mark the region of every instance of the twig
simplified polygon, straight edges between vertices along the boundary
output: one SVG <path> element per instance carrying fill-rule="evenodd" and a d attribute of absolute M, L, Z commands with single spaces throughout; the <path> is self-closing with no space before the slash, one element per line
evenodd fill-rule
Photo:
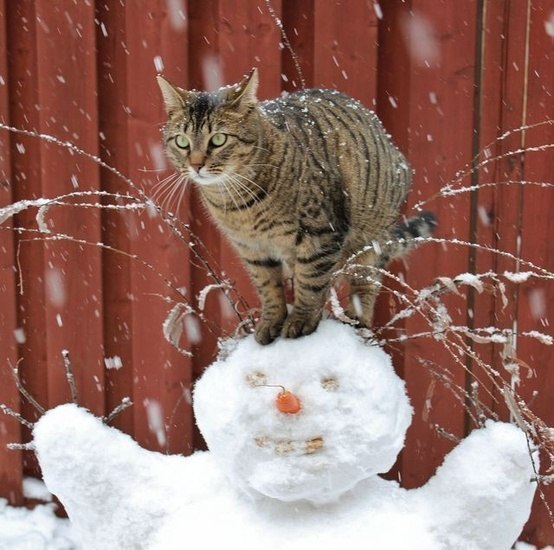
<path fill-rule="evenodd" d="M 554 479 L 554 475 L 543 476 L 539 474 L 533 455 L 533 449 L 531 445 L 529 436 L 526 432 L 526 440 L 529 454 L 534 474 L 534 480 L 532 477 L 531 482 L 536 482 L 540 498 L 544 506 L 552 526 L 554 526 L 554 514 L 548 502 L 548 500 L 542 488 L 542 485 L 549 485 Z"/>
<path fill-rule="evenodd" d="M 27 451 L 35 451 L 35 446 L 33 442 L 29 442 L 29 443 L 22 444 L 18 443 L 9 443 L 5 446 L 10 450 Z"/>
<path fill-rule="evenodd" d="M 68 350 L 62 350 L 61 354 L 64 362 L 65 371 L 66 379 L 68 383 L 70 389 L 71 395 L 71 399 L 73 404 L 78 404 L 78 394 L 75 380 L 74 376 L 71 362 Z"/>
<path fill-rule="evenodd" d="M 554 483 L 554 474 L 546 475 L 541 475 L 537 474 L 535 477 L 531 478 L 530 482 L 533 482 L 544 485 L 549 485 L 553 483 Z"/>
<path fill-rule="evenodd" d="M 22 383 L 19 374 L 19 365 L 23 358 L 20 358 L 14 367 L 8 359 L 10 365 L 11 371 L 17 388 L 19 392 L 35 409 L 41 416 L 45 414 L 46 411 L 34 398 L 25 388 Z"/>
<path fill-rule="evenodd" d="M 264 0 L 269 13 L 278 28 L 279 28 L 283 44 L 287 49 L 291 55 L 299 80 L 301 89 L 306 89 L 306 84 L 299 60 L 297 55 L 292 46 L 284 28 L 283 21 L 279 18 L 272 5 L 271 0 Z"/>
<path fill-rule="evenodd" d="M 58 146 L 92 161 L 126 183 L 144 202 L 155 210 L 174 235 L 188 247 L 193 257 L 198 261 L 198 265 L 202 266 L 215 282 L 221 283 L 220 277 L 208 261 L 200 253 L 198 249 L 202 248 L 213 261 L 213 256 L 205 244 L 191 231 L 189 226 L 180 222 L 172 213 L 166 213 L 146 195 L 144 191 L 127 176 L 95 155 L 87 152 L 70 142 L 59 139 L 54 136 L 30 130 L 19 128 L 0 122 L 0 128 L 16 134 L 37 138 Z M 241 315 L 226 292 L 226 297 L 231 303 L 239 321 L 243 320 Z M 248 309 L 246 301 L 238 294 L 238 300 Z M 191 240 L 186 239 L 183 229 L 188 235 Z"/>
<path fill-rule="evenodd" d="M 438 434 L 455 443 L 458 444 L 461 442 L 461 439 L 454 435 L 448 432 L 443 428 L 437 424 L 434 424 L 434 428 L 437 432 Z"/>
<path fill-rule="evenodd" d="M 471 392 L 470 394 L 471 398 L 471 402 L 475 408 L 475 412 L 478 422 L 479 427 L 483 427 L 487 418 L 483 410 L 482 404 L 479 399 L 479 385 L 475 380 L 471 384 Z"/>
<path fill-rule="evenodd" d="M 9 407 L 4 404 L 0 404 L 0 410 L 5 414 L 14 418 L 21 424 L 31 430 L 34 428 L 34 424 L 22 417 L 20 413 L 18 413 Z"/>
<path fill-rule="evenodd" d="M 125 410 L 133 405 L 133 403 L 129 397 L 124 397 L 120 404 L 114 408 L 112 412 L 106 417 L 104 417 L 103 421 L 105 424 L 109 424 L 120 414 Z"/>

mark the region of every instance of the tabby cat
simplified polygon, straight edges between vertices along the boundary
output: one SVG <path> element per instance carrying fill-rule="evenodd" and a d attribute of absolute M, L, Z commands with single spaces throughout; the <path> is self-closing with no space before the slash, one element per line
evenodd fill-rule
<path fill-rule="evenodd" d="M 410 186 L 411 170 L 405 158 L 393 145 L 376 115 L 352 98 L 333 90 L 311 89 L 284 95 L 277 99 L 260 102 L 256 98 L 258 71 L 254 69 L 237 84 L 211 92 L 185 91 L 158 77 L 168 117 L 164 135 L 167 154 L 177 170 L 195 183 L 208 210 L 243 259 L 256 287 L 262 303 L 262 315 L 256 327 L 256 341 L 266 345 L 278 337 L 294 338 L 314 332 L 319 322 L 333 275 L 356 252 L 356 263 L 375 267 L 369 277 L 350 276 L 351 299 L 350 314 L 365 326 L 370 326 L 381 277 L 379 269 L 412 246 L 415 237 L 429 235 L 436 222 L 429 212 L 397 224 L 399 211 Z M 286 266 L 292 272 L 294 283 L 294 306 L 288 314 L 284 293 L 283 271 Z"/>

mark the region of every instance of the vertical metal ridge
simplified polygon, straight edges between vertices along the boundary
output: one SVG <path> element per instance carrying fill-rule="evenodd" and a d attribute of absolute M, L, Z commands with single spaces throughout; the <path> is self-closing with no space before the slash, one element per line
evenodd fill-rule
<path fill-rule="evenodd" d="M 487 5 L 487 0 L 478 0 L 477 6 L 476 25 L 474 81 L 472 155 L 471 186 L 475 188 L 470 194 L 469 240 L 472 244 L 477 242 L 477 234 L 479 189 L 478 188 L 479 181 L 478 156 L 480 152 L 481 129 L 483 65 L 485 54 L 485 25 Z M 471 392 L 473 361 L 470 357 L 466 357 L 466 363 L 465 388 L 467 393 L 466 402 L 466 410 L 464 420 L 464 430 L 467 435 L 471 429 L 471 418 L 469 413 Z M 475 289 L 469 287 L 467 301 L 466 324 L 469 329 L 474 329 L 475 301 Z M 476 273 L 476 259 L 477 249 L 470 247 L 468 257 L 468 273 Z M 466 338 L 468 347 L 473 350 L 473 342 Z"/>

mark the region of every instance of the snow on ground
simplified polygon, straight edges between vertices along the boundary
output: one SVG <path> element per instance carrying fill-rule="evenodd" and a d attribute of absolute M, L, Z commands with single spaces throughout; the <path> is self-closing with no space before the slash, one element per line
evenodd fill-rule
<path fill-rule="evenodd" d="M 534 473 L 524 434 L 513 425 L 491 422 L 465 439 L 448 457 L 426 486 L 408 491 L 373 474 L 389 466 L 402 444 L 411 413 L 402 382 L 397 379 L 386 354 L 361 342 L 352 328 L 327 320 L 314 334 L 295 341 L 279 341 L 262 348 L 250 337 L 240 341 L 206 372 L 195 393 L 195 406 L 201 430 L 207 435 L 211 450 L 188 457 L 170 456 L 146 451 L 130 438 L 75 405 L 62 405 L 46 413 L 34 428 L 34 440 L 47 487 L 66 505 L 75 535 L 87 549 L 181 549 L 183 545 L 237 549 L 335 550 L 339 547 L 386 550 L 508 550 L 527 520 L 536 485 L 529 482 Z M 7 546 L 10 550 L 26 548 L 73 548 L 63 545 L 66 524 L 54 519 L 50 508 L 43 507 L 33 514 L 41 516 L 40 528 L 55 541 L 49 546 Z M 295 395 L 301 405 L 284 412 L 277 400 L 283 391 L 282 387 Z M 29 534 L 10 525 L 6 530 L 23 540 Z M 31 514 L 4 508 L 0 521 L 14 513 Z M 343 463 L 346 473 L 343 477 L 333 466 Z M 351 436 L 341 439 L 341 424 Z M 379 446 L 387 449 L 384 460 Z M 319 472 L 320 486 L 313 482 Z"/>
<path fill-rule="evenodd" d="M 67 520 L 56 517 L 54 510 L 55 504 L 44 504 L 36 506 L 32 511 L 22 508 L 16 508 L 8 506 L 6 500 L 0 498 L 0 550 L 76 550 L 80 548 L 77 535 Z"/>

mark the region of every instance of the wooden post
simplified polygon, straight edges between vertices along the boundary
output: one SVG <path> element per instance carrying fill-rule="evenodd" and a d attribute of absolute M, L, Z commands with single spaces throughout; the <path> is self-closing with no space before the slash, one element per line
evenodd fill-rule
<path fill-rule="evenodd" d="M 21 403 L 10 372 L 10 365 L 14 367 L 18 359 L 17 340 L 23 340 L 23 331 L 17 327 L 16 294 L 16 274 L 14 270 L 14 234 L 5 226 L 13 226 L 13 220 L 8 220 L 0 230 L 0 313 L 0 402 L 19 412 Z M 2 415 L 0 419 L 0 497 L 7 498 L 10 504 L 19 505 L 23 504 L 22 485 L 23 468 L 21 452 L 8 450 L 6 444 L 19 442 L 21 438 L 21 428 L 15 419 Z M 0 76 L 4 85 L 0 86 L 0 120 L 5 124 L 10 122 L 7 88 L 5 84 L 8 80 L 8 73 L 6 51 L 6 25 L 7 21 L 5 0 L 0 0 Z M 10 159 L 10 135 L 5 131 L 0 131 L 0 208 L 12 203 L 13 199 Z"/>
<path fill-rule="evenodd" d="M 553 182 L 554 152 L 552 145 L 554 141 L 554 102 L 551 97 L 554 86 L 554 73 L 552 69 L 554 57 L 554 39 L 545 32 L 545 21 L 552 21 L 554 1 L 547 2 L 530 2 L 527 13 L 525 78 L 522 97 L 526 115 L 525 122 L 529 125 L 551 121 L 524 133 L 523 145 L 527 148 L 538 148 L 550 144 L 550 149 L 524 152 L 524 180 L 532 182 Z M 554 196 L 551 189 L 527 185 L 523 190 L 521 210 L 521 257 L 553 271 L 554 267 L 554 244 L 549 236 L 554 234 Z M 554 389 L 554 374 L 551 367 L 554 362 L 554 350 L 531 338 L 519 338 L 517 350 L 518 356 L 531 367 L 531 371 L 521 370 L 522 382 L 520 392 L 536 414 L 550 426 L 554 426 L 554 408 L 552 404 L 552 393 Z M 549 307 L 554 301 L 554 289 L 548 281 L 531 280 L 529 284 L 523 285 L 519 292 L 518 315 L 518 328 L 520 332 L 535 330 L 549 335 L 553 332 Z M 544 547 L 554 541 L 554 529 L 553 520 L 542 498 L 536 498 L 531 517 L 525 528 L 524 537 L 538 547 Z M 552 506 L 554 499 L 554 486 L 542 485 L 543 499 Z M 547 458 L 543 456 L 543 465 L 547 464 Z"/>
<path fill-rule="evenodd" d="M 414 183 L 406 210 L 406 215 L 413 215 L 411 208 L 413 204 L 432 195 L 472 158 L 472 121 L 475 50 L 475 2 L 465 1 L 454 4 L 442 1 L 414 0 L 406 3 L 380 2 L 384 18 L 379 23 L 378 113 L 402 151 L 406 153 L 415 171 Z M 464 435 L 464 408 L 441 378 L 446 374 L 451 385 L 465 386 L 465 372 L 439 342 L 427 339 L 406 342 L 404 349 L 404 362 L 402 371 L 415 412 L 413 423 L 409 430 L 401 468 L 403 484 L 408 487 L 419 486 L 431 476 L 453 444 L 436 433 L 434 424 L 459 437 Z M 405 279 L 412 288 L 419 289 L 429 285 L 437 275 L 453 276 L 468 270 L 468 254 L 466 249 L 429 244 L 423 246 L 411 254 L 402 271 Z M 428 206 L 437 216 L 439 222 L 438 237 L 467 240 L 470 211 L 469 197 L 462 196 L 454 200 L 435 201 Z M 466 324 L 466 312 L 463 303 L 459 312 L 455 298 L 445 300 L 456 323 Z M 422 319 L 415 316 L 406 320 L 405 327 L 408 334 L 431 329 Z M 431 369 L 436 369 L 438 376 L 432 376 L 429 368 L 422 365 L 418 358 L 429 360 Z"/>
<path fill-rule="evenodd" d="M 111 405 L 128 394 L 136 404 L 121 419 L 143 447 L 167 452 L 191 452 L 193 423 L 190 397 L 192 377 L 190 359 L 182 356 L 163 337 L 162 324 L 179 295 L 165 284 L 164 279 L 176 288 L 186 289 L 186 296 L 190 301 L 190 256 L 187 243 L 176 238 L 158 214 L 145 211 L 105 215 L 104 237 L 109 243 L 141 259 L 133 261 L 106 251 L 104 282 L 108 294 L 105 339 L 109 356 L 120 356 L 123 365 L 120 371 L 109 371 Z M 99 37 L 100 94 L 102 109 L 101 127 L 105 137 L 103 155 L 106 161 L 127 175 L 146 196 L 151 197 L 155 183 L 171 173 L 163 154 L 159 129 L 165 118 L 162 101 L 155 77 L 160 71 L 179 85 L 187 85 L 187 14 L 169 14 L 166 1 L 144 1 L 118 6 L 106 1 L 96 7 L 101 23 Z M 105 180 L 105 190 L 140 196 L 129 185 L 111 176 Z M 176 213 L 173 200 L 171 211 L 184 223 L 188 223 L 189 208 L 186 204 Z M 146 268 L 140 260 L 149 263 L 157 273 Z M 185 336 L 181 347 L 189 347 Z"/>

